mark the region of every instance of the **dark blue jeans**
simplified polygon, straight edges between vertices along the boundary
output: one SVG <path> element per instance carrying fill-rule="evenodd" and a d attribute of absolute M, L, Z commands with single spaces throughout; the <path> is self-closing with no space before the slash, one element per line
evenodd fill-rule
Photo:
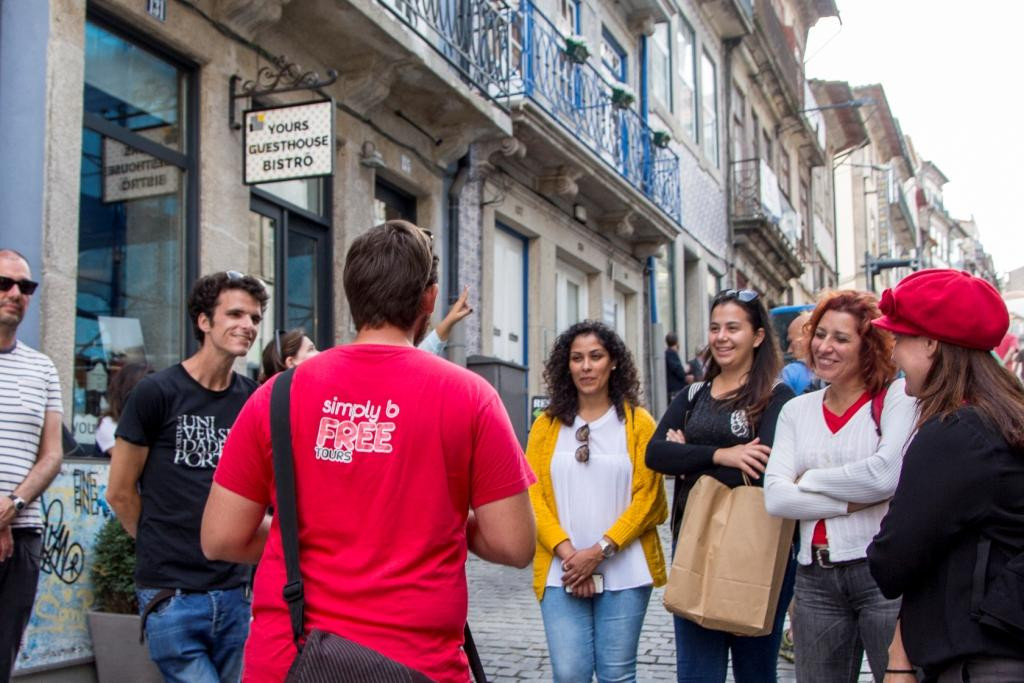
<path fill-rule="evenodd" d="M 768 635 L 757 637 L 737 636 L 726 632 L 707 629 L 678 616 L 674 617 L 677 659 L 677 682 L 682 683 L 724 683 L 727 675 L 729 654 L 731 650 L 733 674 L 736 683 L 775 683 L 777 658 L 782 635 L 786 611 L 793 593 L 796 562 L 792 556 L 785 572 L 772 632 Z"/>
<path fill-rule="evenodd" d="M 179 591 L 148 614 L 145 627 L 150 656 L 168 683 L 234 683 L 240 680 L 244 646 L 248 634 L 250 617 L 250 602 L 243 587 L 233 589 L 193 593 Z M 159 591 L 155 589 L 138 588 L 140 613 Z"/>

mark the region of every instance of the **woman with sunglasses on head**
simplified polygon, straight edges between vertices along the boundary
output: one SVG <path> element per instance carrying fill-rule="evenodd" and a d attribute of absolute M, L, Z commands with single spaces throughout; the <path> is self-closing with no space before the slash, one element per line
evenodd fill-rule
<path fill-rule="evenodd" d="M 672 533 L 676 544 L 688 495 L 699 476 L 712 476 L 732 488 L 744 484 L 744 475 L 758 487 L 773 444 L 776 419 L 784 403 L 794 396 L 790 388 L 777 380 L 781 367 L 781 354 L 765 307 L 757 293 L 751 290 L 726 290 L 716 295 L 711 307 L 705 381 L 692 384 L 687 391 L 678 394 L 669 406 L 647 448 L 646 461 L 652 470 L 676 476 L 672 514 Z M 792 590 L 792 572 L 787 570 L 772 634 L 759 637 L 745 637 L 709 629 L 675 616 L 677 679 L 681 682 L 723 683 L 726 679 L 730 652 L 736 682 L 776 681 L 776 665 L 785 613 Z"/>
<path fill-rule="evenodd" d="M 656 527 L 668 516 L 662 477 L 644 466 L 644 451 L 655 426 L 652 416 L 639 405 L 639 382 L 632 356 L 619 336 L 605 324 L 587 320 L 574 325 L 557 337 L 543 372 L 551 403 L 531 428 L 526 454 L 538 480 L 529 490 L 537 521 L 538 539 L 534 562 L 534 586 L 541 608 L 555 683 L 591 681 L 595 673 L 599 681 L 635 681 L 639 635 L 653 586 L 665 584 L 665 563 Z"/>
<path fill-rule="evenodd" d="M 881 682 L 887 665 L 887 650 L 899 610 L 899 601 L 884 597 L 867 569 L 866 550 L 879 525 L 899 479 L 903 454 L 914 428 L 917 404 L 904 392 L 904 380 L 895 380 L 891 335 L 871 324 L 880 314 L 874 294 L 847 290 L 824 293 L 805 326 L 810 339 L 809 367 L 829 386 L 797 397 L 784 406 L 777 425 L 772 455 L 765 473 L 765 505 L 770 514 L 800 521 L 800 541 L 792 622 L 797 682 L 858 681 L 865 650 L 875 680 Z"/>
<path fill-rule="evenodd" d="M 923 681 L 988 683 L 1024 680 L 1024 394 L 1024 387 L 989 353 L 1002 339 L 1009 324 L 1008 311 L 996 288 L 964 271 L 932 269 L 914 273 L 883 294 L 880 306 L 884 315 L 873 323 L 895 334 L 894 361 L 905 374 L 905 391 L 919 401 L 918 429 L 904 456 L 901 476 L 879 532 L 867 551 L 870 570 L 885 596 L 902 598 L 900 618 L 889 653 L 887 683 L 912 683 L 923 672 Z"/>
<path fill-rule="evenodd" d="M 278 373 L 295 366 L 319 353 L 313 341 L 306 335 L 303 328 L 296 328 L 290 331 L 275 330 L 273 339 L 265 345 L 262 354 L 262 360 L 258 380 L 262 384 Z"/>

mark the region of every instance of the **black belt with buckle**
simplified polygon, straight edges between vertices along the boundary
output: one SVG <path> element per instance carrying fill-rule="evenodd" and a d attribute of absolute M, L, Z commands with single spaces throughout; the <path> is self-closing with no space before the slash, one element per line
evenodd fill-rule
<path fill-rule="evenodd" d="M 852 560 L 834 562 L 829 559 L 829 550 L 828 546 L 812 546 L 812 553 L 813 561 L 820 567 L 824 569 L 830 569 L 857 564 L 862 562 L 866 562 L 866 558 L 860 558 Z"/>

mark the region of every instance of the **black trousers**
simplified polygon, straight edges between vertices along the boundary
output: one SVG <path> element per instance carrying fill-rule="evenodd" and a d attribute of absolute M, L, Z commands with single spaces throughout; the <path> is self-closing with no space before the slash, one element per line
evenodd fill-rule
<path fill-rule="evenodd" d="M 14 549 L 13 554 L 8 560 L 0 563 L 0 603 L 3 614 L 0 620 L 0 681 L 5 683 L 10 680 L 23 634 L 31 615 L 36 593 L 40 567 L 41 543 L 41 534 L 38 529 L 17 529 L 13 530 Z"/>

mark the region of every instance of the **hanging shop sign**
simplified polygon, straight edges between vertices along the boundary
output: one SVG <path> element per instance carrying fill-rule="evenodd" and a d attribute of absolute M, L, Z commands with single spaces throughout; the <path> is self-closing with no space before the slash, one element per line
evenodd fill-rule
<path fill-rule="evenodd" d="M 102 162 L 103 174 L 103 187 L 102 202 L 107 203 L 133 200 L 176 193 L 179 188 L 180 170 L 175 166 L 110 137 L 104 137 Z"/>
<path fill-rule="evenodd" d="M 245 111 L 243 115 L 243 152 L 244 184 L 252 184 L 330 175 L 334 172 L 335 107 L 332 99 L 278 107 Z"/>

